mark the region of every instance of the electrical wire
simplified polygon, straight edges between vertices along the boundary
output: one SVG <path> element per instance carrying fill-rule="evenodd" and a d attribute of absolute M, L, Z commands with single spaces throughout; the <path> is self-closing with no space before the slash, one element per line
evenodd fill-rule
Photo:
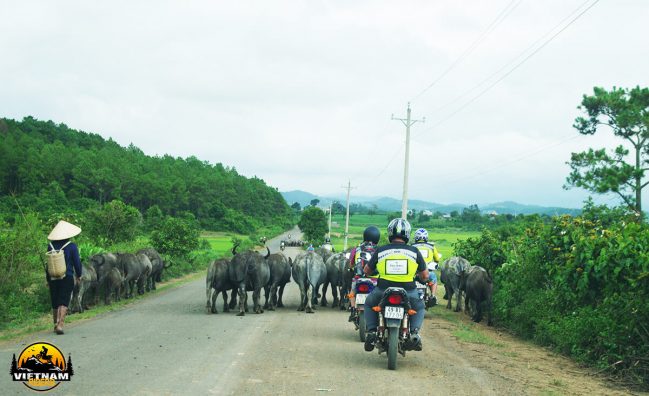
<path fill-rule="evenodd" d="M 526 62 L 530 59 L 582 16 L 601 0 L 594 0 L 591 4 L 576 15 L 564 26 L 546 40 L 539 46 L 521 60 L 505 73 L 468 101 L 445 117 L 436 122 L 430 127 L 423 130 L 417 131 L 413 134 L 413 137 L 422 133 L 429 132 L 450 119 L 462 111 L 473 103 L 502 81 Z M 569 15 L 572 15 L 580 9 L 591 0 L 587 0 Z M 472 89 L 473 90 L 483 84 L 494 76 L 495 74 L 492 74 L 489 78 Z M 557 25 L 543 36 L 546 36 L 560 25 Z M 527 48 L 523 53 L 516 58 L 516 59 L 526 52 Z M 496 74 L 500 71 L 505 68 L 501 68 Z M 570 18 L 564 18 L 564 21 Z"/>
<path fill-rule="evenodd" d="M 516 7 L 520 4 L 522 0 L 512 0 L 497 16 L 471 45 L 465 49 L 459 57 L 448 67 L 430 84 L 409 101 L 413 102 L 434 86 L 456 67 L 478 47 L 495 28 L 507 18 Z"/>

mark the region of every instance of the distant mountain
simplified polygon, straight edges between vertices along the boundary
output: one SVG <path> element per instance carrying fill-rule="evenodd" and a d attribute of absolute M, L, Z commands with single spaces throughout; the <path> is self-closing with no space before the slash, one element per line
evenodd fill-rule
<path fill-rule="evenodd" d="M 527 205 L 518 203 L 511 201 L 498 202 L 498 203 L 478 205 L 482 212 L 490 212 L 494 211 L 499 214 L 539 214 L 556 215 L 567 214 L 574 215 L 579 214 L 582 210 L 571 208 L 551 207 L 547 207 L 536 205 Z M 326 206 L 333 201 L 338 201 L 344 204 L 344 198 L 328 197 L 318 196 L 311 193 L 299 190 L 285 192 L 280 192 L 289 205 L 298 202 L 303 207 L 309 205 L 312 199 L 320 199 L 320 206 Z M 368 207 L 372 207 L 375 205 L 378 210 L 385 211 L 401 211 L 401 200 L 388 197 L 351 197 L 349 202 L 361 204 Z M 438 211 L 444 213 L 449 213 L 453 211 L 460 212 L 469 205 L 460 203 L 446 204 L 442 204 L 419 200 L 409 200 L 408 205 L 409 209 L 418 210 L 429 210 L 433 212 Z"/>

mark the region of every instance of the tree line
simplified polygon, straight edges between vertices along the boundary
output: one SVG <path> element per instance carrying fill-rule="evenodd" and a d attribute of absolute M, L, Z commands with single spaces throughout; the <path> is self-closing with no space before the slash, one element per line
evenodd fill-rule
<path fill-rule="evenodd" d="M 247 234 L 257 227 L 279 223 L 285 225 L 293 221 L 293 213 L 278 191 L 257 177 L 248 178 L 238 173 L 235 168 L 199 160 L 195 157 L 177 158 L 169 155 L 149 156 L 133 145 L 122 147 L 111 139 L 106 140 L 99 135 L 75 130 L 63 124 L 26 117 L 22 121 L 0 118 L 0 211 L 5 221 L 12 221 L 16 208 L 13 196 L 24 207 L 39 213 L 43 217 L 74 211 L 84 211 L 118 200 L 136 208 L 143 215 L 150 210 L 179 218 L 190 213 L 204 229 L 234 231 Z"/>

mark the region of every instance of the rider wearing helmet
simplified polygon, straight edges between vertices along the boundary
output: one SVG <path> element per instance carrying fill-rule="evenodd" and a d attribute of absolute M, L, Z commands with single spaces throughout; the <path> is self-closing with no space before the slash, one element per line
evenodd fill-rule
<path fill-rule="evenodd" d="M 414 239 L 415 239 L 413 246 L 417 248 L 420 251 L 426 262 L 430 277 L 428 280 L 424 279 L 419 279 L 420 282 L 427 284 L 429 288 L 434 301 L 436 302 L 437 280 L 437 276 L 434 271 L 438 268 L 438 264 L 441 259 L 441 256 L 434 244 L 428 241 L 428 233 L 426 229 L 420 228 L 415 233 Z"/>
<path fill-rule="evenodd" d="M 359 278 L 365 276 L 363 270 L 364 265 L 370 260 L 364 256 L 369 255 L 371 258 L 371 254 L 376 250 L 380 237 L 380 232 L 378 228 L 374 226 L 368 226 L 363 233 L 363 242 L 351 250 L 349 258 L 349 270 L 354 272 L 354 276 L 352 282 L 350 291 L 355 291 L 356 282 Z M 350 301 L 351 311 L 348 320 L 351 322 L 355 320 L 357 313 L 355 303 L 355 299 L 350 297 Z"/>
<path fill-rule="evenodd" d="M 334 246 L 333 246 L 329 237 L 325 237 L 324 244 L 320 246 L 323 248 L 333 253 L 334 252 L 335 252 Z"/>
<path fill-rule="evenodd" d="M 411 348 L 415 350 L 421 350 L 421 339 L 419 335 L 419 330 L 423 323 L 425 307 L 417 291 L 414 278 L 417 274 L 424 279 L 428 279 L 429 275 L 424 259 L 418 249 L 407 244 L 410 238 L 411 227 L 407 219 L 395 218 L 389 224 L 387 228 L 389 244 L 378 248 L 364 269 L 368 276 L 378 271 L 378 285 L 367 297 L 365 304 L 370 307 L 378 305 L 386 288 L 391 287 L 400 287 L 406 290 L 412 309 L 416 310 L 416 314 L 411 317 L 410 327 L 411 335 Z M 378 313 L 371 309 L 364 310 L 367 332 L 365 346 L 365 351 L 373 351 L 377 337 Z M 390 264 L 392 260 L 401 262 L 406 261 L 405 274 L 401 270 L 397 271 Z"/>

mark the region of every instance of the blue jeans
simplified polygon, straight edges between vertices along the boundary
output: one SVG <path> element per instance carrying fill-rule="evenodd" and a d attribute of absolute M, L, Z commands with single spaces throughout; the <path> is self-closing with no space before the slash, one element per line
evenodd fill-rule
<path fill-rule="evenodd" d="M 366 297 L 364 313 L 367 331 L 376 331 L 378 324 L 378 313 L 372 310 L 371 308 L 379 304 L 385 290 L 377 287 Z M 421 329 L 423 323 L 425 310 L 425 304 L 420 298 L 417 289 L 413 289 L 411 290 L 407 290 L 407 295 L 412 308 L 418 312 L 415 315 L 410 317 L 410 329 Z"/>

